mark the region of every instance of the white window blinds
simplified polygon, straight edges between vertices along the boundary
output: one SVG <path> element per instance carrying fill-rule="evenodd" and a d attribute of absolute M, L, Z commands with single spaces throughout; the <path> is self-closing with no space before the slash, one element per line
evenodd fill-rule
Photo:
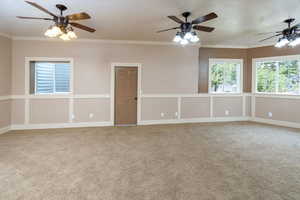
<path fill-rule="evenodd" d="M 70 92 L 70 63 L 64 62 L 35 62 L 35 93 L 38 94 L 43 94 L 62 93 L 66 93 Z"/>

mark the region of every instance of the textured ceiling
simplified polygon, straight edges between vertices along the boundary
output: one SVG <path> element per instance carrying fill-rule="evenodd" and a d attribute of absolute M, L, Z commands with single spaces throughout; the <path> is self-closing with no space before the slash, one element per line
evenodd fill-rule
<path fill-rule="evenodd" d="M 31 0 L 56 13 L 58 12 L 54 5 L 58 3 L 62 3 L 69 7 L 65 14 L 75 13 L 83 11 L 88 12 L 93 19 L 82 21 L 82 24 L 88 25 L 97 29 L 94 34 L 88 33 L 77 29 L 76 33 L 81 38 L 111 40 L 163 41 L 170 42 L 176 32 L 172 31 L 165 33 L 157 34 L 156 30 L 172 27 L 177 24 L 165 17 L 168 15 L 179 15 L 185 11 L 192 11 L 192 18 L 207 14 L 211 12 L 216 12 L 220 17 L 216 19 L 202 24 L 204 25 L 216 27 L 214 33 L 207 33 L 201 32 L 200 37 L 203 45 L 220 45 L 243 46 L 259 45 L 258 40 L 270 35 L 260 35 L 257 33 L 281 30 L 285 26 L 282 21 L 289 17 L 294 17 L 300 23 L 300 0 Z M 14 36 L 44 37 L 43 34 L 51 23 L 46 21 L 25 20 L 17 19 L 15 15 L 42 17 L 48 17 L 43 12 L 27 4 L 22 0 L 0 0 L 0 32 Z M 266 43 L 275 42 L 275 40 L 271 40 Z"/>

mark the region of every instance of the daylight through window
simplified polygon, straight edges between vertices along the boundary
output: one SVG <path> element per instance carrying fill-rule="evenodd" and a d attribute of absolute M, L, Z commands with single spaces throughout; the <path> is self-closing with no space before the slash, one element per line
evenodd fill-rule
<path fill-rule="evenodd" d="M 242 64 L 242 60 L 222 59 L 223 60 L 217 59 L 210 59 L 210 92 L 213 93 L 240 93 L 241 91 L 241 80 Z"/>
<path fill-rule="evenodd" d="M 256 92 L 259 93 L 288 94 L 293 94 L 300 95 L 300 87 L 299 83 L 300 79 L 300 74 L 299 59 L 290 59 L 280 59 L 276 60 L 276 59 L 269 61 L 258 61 L 255 63 L 256 69 Z"/>

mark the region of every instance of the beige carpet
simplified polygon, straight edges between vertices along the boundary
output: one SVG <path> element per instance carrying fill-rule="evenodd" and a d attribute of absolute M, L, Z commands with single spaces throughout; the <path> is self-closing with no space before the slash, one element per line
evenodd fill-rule
<path fill-rule="evenodd" d="M 35 200 L 61 199 L 68 200 L 86 199 L 109 200 L 300 200 L 300 130 L 291 129 L 245 122 L 235 123 L 196 124 L 129 127 L 118 127 L 45 130 L 23 131 L 16 131 L 0 135 L 0 200 L 7 200 L 18 199 Z"/>

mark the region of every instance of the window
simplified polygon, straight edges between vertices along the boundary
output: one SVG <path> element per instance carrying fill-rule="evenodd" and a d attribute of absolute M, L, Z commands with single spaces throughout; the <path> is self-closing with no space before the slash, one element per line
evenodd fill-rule
<path fill-rule="evenodd" d="M 70 86 L 71 70 L 71 63 L 68 61 L 57 62 L 55 61 L 31 61 L 30 64 L 30 93 L 33 94 L 54 94 L 67 93 L 71 92 Z"/>
<path fill-rule="evenodd" d="M 241 92 L 242 84 L 242 79 L 241 81 L 242 76 L 242 72 L 243 60 L 241 59 L 210 59 L 209 62 L 209 89 L 210 93 L 239 93 Z"/>
<path fill-rule="evenodd" d="M 300 66 L 299 68 L 300 57 L 298 58 L 294 56 L 287 56 L 285 57 L 281 57 L 265 59 L 257 59 L 255 62 L 255 72 L 256 92 L 259 93 L 284 94 L 300 95 L 300 83 L 299 85 L 300 77 Z"/>

